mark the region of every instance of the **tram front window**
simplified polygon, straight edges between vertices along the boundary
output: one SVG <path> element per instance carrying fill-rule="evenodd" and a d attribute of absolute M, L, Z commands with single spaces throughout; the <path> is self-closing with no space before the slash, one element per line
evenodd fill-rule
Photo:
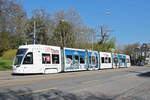
<path fill-rule="evenodd" d="M 17 51 L 14 63 L 14 65 L 20 65 L 24 56 L 27 51 L 27 49 L 18 49 L 18 51 Z"/>

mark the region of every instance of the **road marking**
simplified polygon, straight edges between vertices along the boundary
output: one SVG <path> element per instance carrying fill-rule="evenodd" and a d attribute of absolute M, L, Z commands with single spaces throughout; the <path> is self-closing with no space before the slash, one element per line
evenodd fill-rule
<path fill-rule="evenodd" d="M 98 82 L 100 80 L 93 80 L 89 81 L 81 82 L 81 84 L 90 84 L 88 83 Z"/>
<path fill-rule="evenodd" d="M 36 90 L 28 92 L 17 94 L 19 96 L 27 95 L 30 94 L 43 92 L 51 90 L 56 90 L 56 88 L 48 88 L 46 89 Z"/>
<path fill-rule="evenodd" d="M 40 77 L 40 80 L 39 78 L 37 79 L 38 78 L 33 79 L 32 77 L 32 80 L 22 80 L 14 81 L 0 82 L 0 86 L 7 86 L 21 84 L 27 84 L 41 81 L 41 80 L 45 81 L 46 80 L 55 80 L 62 79 L 75 78 L 89 75 L 90 77 L 92 75 L 103 74 L 116 72 L 120 72 L 127 71 L 131 69 L 140 69 L 137 67 L 132 67 L 123 69 L 125 68 L 121 69 L 117 70 L 119 69 L 115 70 L 117 69 L 108 70 L 104 70 L 90 71 L 87 73 L 86 70 L 84 74 L 84 72 L 82 73 L 81 71 L 81 74 L 75 74 L 75 75 L 71 73 L 72 74 L 64 74 L 66 73 L 62 74 L 57 74 L 57 76 L 55 77 L 50 77 L 48 76 L 44 77 Z M 87 84 L 86 82 L 85 84 Z"/>

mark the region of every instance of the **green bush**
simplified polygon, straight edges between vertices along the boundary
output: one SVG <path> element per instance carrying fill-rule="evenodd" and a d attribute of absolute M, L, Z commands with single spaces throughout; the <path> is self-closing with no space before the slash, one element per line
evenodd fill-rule
<path fill-rule="evenodd" d="M 12 68 L 13 60 L 6 60 L 1 57 L 0 58 L 0 71 L 11 70 Z"/>
<path fill-rule="evenodd" d="M 15 49 L 11 49 L 7 51 L 5 51 L 3 52 L 2 57 L 4 59 L 9 60 L 13 60 L 14 56 L 15 57 L 17 50 Z"/>

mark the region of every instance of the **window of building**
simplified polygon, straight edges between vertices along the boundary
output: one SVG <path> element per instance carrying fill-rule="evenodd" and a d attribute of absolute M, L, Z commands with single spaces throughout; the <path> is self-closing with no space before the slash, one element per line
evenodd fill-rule
<path fill-rule="evenodd" d="M 52 63 L 55 64 L 59 64 L 59 55 L 57 54 L 52 54 Z"/>
<path fill-rule="evenodd" d="M 33 64 L 33 54 L 34 53 L 31 52 L 27 53 L 27 54 L 24 59 L 23 64 Z"/>
<path fill-rule="evenodd" d="M 85 63 L 84 58 L 83 56 L 80 56 L 80 64 L 84 64 Z"/>
<path fill-rule="evenodd" d="M 51 58 L 50 54 L 42 54 L 42 63 L 45 64 L 50 64 L 51 62 Z"/>

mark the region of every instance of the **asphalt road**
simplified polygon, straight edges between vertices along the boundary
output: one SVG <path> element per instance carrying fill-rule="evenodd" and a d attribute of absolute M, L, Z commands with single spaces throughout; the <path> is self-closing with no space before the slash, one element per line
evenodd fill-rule
<path fill-rule="evenodd" d="M 55 74 L 41 75 L 22 75 L 16 76 L 10 74 L 12 73 L 8 71 L 4 72 L 0 71 L 0 100 L 150 100 L 150 67 L 143 66 L 145 67 L 134 67 L 126 68 L 114 69 L 102 70 L 94 71 L 90 71 L 72 72 Z"/>

